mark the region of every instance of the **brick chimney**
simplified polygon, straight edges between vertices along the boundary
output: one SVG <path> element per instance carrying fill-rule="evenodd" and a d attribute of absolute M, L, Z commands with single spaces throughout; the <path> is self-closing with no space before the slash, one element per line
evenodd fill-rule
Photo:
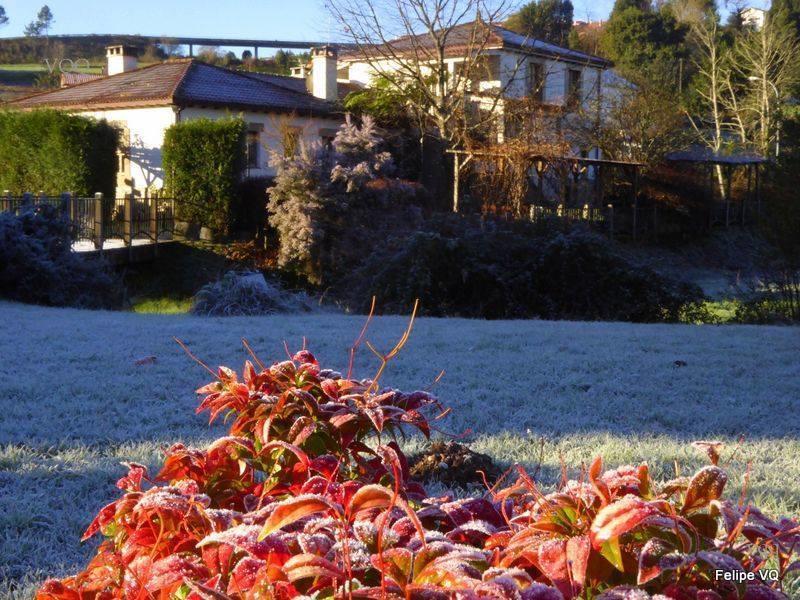
<path fill-rule="evenodd" d="M 336 101 L 338 97 L 337 74 L 337 61 L 338 55 L 335 47 L 327 45 L 311 49 L 312 61 L 311 86 L 310 91 L 315 97 L 330 101 Z"/>
<path fill-rule="evenodd" d="M 107 64 L 106 73 L 109 76 L 131 71 L 138 68 L 138 52 L 136 48 L 122 45 L 116 45 L 106 47 Z"/>

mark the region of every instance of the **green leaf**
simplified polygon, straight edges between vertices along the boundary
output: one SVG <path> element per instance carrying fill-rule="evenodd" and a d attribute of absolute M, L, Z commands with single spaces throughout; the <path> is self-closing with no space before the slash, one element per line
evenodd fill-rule
<path fill-rule="evenodd" d="M 621 572 L 624 572 L 624 568 L 619 540 L 618 538 L 612 538 L 603 544 L 600 550 L 600 554 L 610 562 L 615 568 Z"/>

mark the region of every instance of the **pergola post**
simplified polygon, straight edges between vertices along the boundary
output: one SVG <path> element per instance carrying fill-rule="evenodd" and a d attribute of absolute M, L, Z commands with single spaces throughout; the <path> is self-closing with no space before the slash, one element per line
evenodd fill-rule
<path fill-rule="evenodd" d="M 725 225 L 728 229 L 730 225 L 730 210 L 731 200 L 732 178 L 732 169 L 731 165 L 726 165 L 725 170 L 725 184 L 726 188 L 725 209 Z"/>
<path fill-rule="evenodd" d="M 757 219 L 760 223 L 761 215 L 761 197 L 760 174 L 760 164 L 756 163 L 755 166 L 755 189 L 757 209 Z"/>
<path fill-rule="evenodd" d="M 632 232 L 633 240 L 636 241 L 637 239 L 638 211 L 638 192 L 639 176 L 638 169 L 634 166 L 633 187 L 633 207 Z"/>
<path fill-rule="evenodd" d="M 454 165 L 453 188 L 453 202 L 452 209 L 454 213 L 459 213 L 459 192 L 460 170 L 460 156 L 458 152 L 454 152 Z"/>
<path fill-rule="evenodd" d="M 753 169 L 752 164 L 747 164 L 747 184 L 746 193 L 743 200 L 742 204 L 741 215 L 741 225 L 745 226 L 746 216 L 746 211 L 747 205 L 751 198 L 751 194 L 752 174 Z"/>

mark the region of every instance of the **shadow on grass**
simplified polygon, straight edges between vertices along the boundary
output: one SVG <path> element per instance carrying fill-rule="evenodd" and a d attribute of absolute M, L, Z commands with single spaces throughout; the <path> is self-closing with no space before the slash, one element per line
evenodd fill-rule
<path fill-rule="evenodd" d="M 159 248 L 159 256 L 150 262 L 126 266 L 123 276 L 130 302 L 137 312 L 155 312 L 171 314 L 187 312 L 189 307 L 189 299 L 204 285 L 217 279 L 235 265 L 223 255 L 224 245 L 202 242 L 182 242 L 165 244 Z"/>

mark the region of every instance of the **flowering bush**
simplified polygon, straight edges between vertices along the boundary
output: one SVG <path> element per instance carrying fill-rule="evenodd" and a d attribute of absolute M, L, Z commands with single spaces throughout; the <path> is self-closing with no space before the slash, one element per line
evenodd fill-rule
<path fill-rule="evenodd" d="M 544 494 L 522 467 L 514 484 L 474 498 L 427 497 L 421 485 L 410 480 L 406 460 L 395 439 L 406 426 L 430 435 L 429 411 L 442 412 L 435 398 L 427 393 L 379 389 L 378 379 L 358 380 L 321 367 L 313 355 L 304 349 L 288 360 L 268 366 L 246 362 L 242 376 L 221 366 L 215 381 L 197 391 L 203 398 L 198 409 L 230 424 L 229 433 L 202 450 L 177 444 L 168 449 L 162 470 L 152 479 L 143 465 L 133 464 L 117 484 L 124 494 L 101 510 L 83 536 L 103 535 L 103 542 L 86 569 L 72 578 L 45 581 L 37 596 L 40 600 L 133 598 L 238 599 L 311 597 L 390 598 L 517 598 L 527 600 L 672 598 L 681 600 L 776 599 L 785 597 L 779 590 L 785 575 L 798 567 L 794 551 L 800 541 L 799 523 L 790 519 L 772 520 L 752 506 L 737 505 L 721 498 L 727 477 L 717 463 L 717 446 L 711 443 L 702 444 L 714 463 L 688 478 L 655 485 L 645 465 L 604 471 L 598 458 L 579 480 L 565 482 L 556 492 Z M 745 578 L 768 563 L 777 570 L 778 578 L 771 586 Z M 720 579 L 719 572 L 734 574 L 732 582 Z M 382 357 L 384 366 L 397 349 Z"/>
<path fill-rule="evenodd" d="M 316 285 L 336 281 L 338 273 L 361 260 L 364 254 L 385 241 L 384 231 L 388 226 L 397 231 L 399 222 L 412 229 L 415 213 L 410 207 L 423 198 L 419 186 L 392 177 L 394 166 L 391 154 L 381 149 L 385 144 L 373 120 L 366 116 L 359 127 L 348 115 L 335 137 L 330 148 L 300 142 L 297 154 L 290 157 L 272 153 L 271 163 L 277 172 L 273 186 L 269 188 L 268 223 L 276 232 L 279 244 L 277 264 Z"/>

